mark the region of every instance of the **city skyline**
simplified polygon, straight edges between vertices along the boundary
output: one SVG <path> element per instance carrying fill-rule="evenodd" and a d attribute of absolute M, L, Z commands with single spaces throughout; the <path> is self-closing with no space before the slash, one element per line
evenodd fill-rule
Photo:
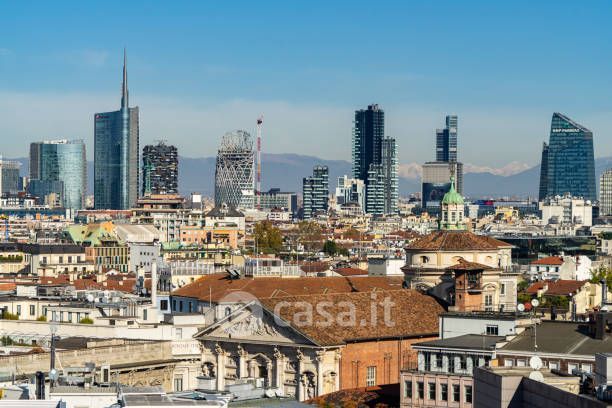
<path fill-rule="evenodd" d="M 350 160 L 350 117 L 355 108 L 375 101 L 386 107 L 388 134 L 397 139 L 403 164 L 418 162 L 434 146 L 430 136 L 442 115 L 457 114 L 462 118 L 460 146 L 464 163 L 499 168 L 513 161 L 532 166 L 539 162 L 539 142 L 548 134 L 548 118 L 555 110 L 569 115 L 595 132 L 597 158 L 608 156 L 612 150 L 606 129 L 612 127 L 611 105 L 605 90 L 611 60 L 598 54 L 609 33 L 602 25 L 581 23 L 601 19 L 610 8 L 604 2 L 587 10 L 577 6 L 550 7 L 529 5 L 530 16 L 520 13 L 521 2 L 512 6 L 495 5 L 489 10 L 497 24 L 479 21 L 488 27 L 489 38 L 475 37 L 474 32 L 451 31 L 459 23 L 451 18 L 458 12 L 468 20 L 474 4 L 450 5 L 439 10 L 431 5 L 401 6 L 398 15 L 415 24 L 402 24 L 393 30 L 379 23 L 393 17 L 387 10 L 379 10 L 372 29 L 380 30 L 382 40 L 381 69 L 369 62 L 353 66 L 348 63 L 359 48 L 349 42 L 364 17 L 332 8 L 328 17 L 320 16 L 321 35 L 307 36 L 303 18 L 281 7 L 264 6 L 259 17 L 263 23 L 279 23 L 292 46 L 270 41 L 278 32 L 268 29 L 258 31 L 252 48 L 239 24 L 226 37 L 225 50 L 208 40 L 193 54 L 186 45 L 175 46 L 187 29 L 204 39 L 217 29 L 225 17 L 234 16 L 238 22 L 252 17 L 249 7 L 235 9 L 191 4 L 194 12 L 205 8 L 207 24 L 199 24 L 182 9 L 160 7 L 151 9 L 152 20 L 166 18 L 169 27 L 177 28 L 180 16 L 185 17 L 184 27 L 164 33 L 165 38 L 147 29 L 127 42 L 114 33 L 98 41 L 102 28 L 94 23 L 90 40 L 73 35 L 83 22 L 77 22 L 61 34 L 51 33 L 41 45 L 31 40 L 42 30 L 48 33 L 44 20 L 30 38 L 17 35 L 0 35 L 0 120 L 4 123 L 2 134 L 29 142 L 42 139 L 79 138 L 86 140 L 91 160 L 93 142 L 88 114 L 114 106 L 116 81 L 115 70 L 122 46 L 127 46 L 131 56 L 134 86 L 139 90 L 133 101 L 142 108 L 142 144 L 165 138 L 192 157 L 214 157 L 217 139 L 230 129 L 244 129 L 254 134 L 254 120 L 262 111 L 267 115 L 264 130 L 264 152 L 281 153 L 299 152 L 323 158 Z M 10 27 L 31 23 L 26 6 L 8 5 L 12 19 L 0 29 L 0 34 L 18 32 Z M 454 62 L 446 68 L 431 58 L 451 32 L 457 35 L 456 46 L 447 51 Z M 505 35 L 503 29 L 514 22 L 503 13 L 518 15 L 525 28 L 517 42 Z M 581 62 L 549 65 L 562 49 L 581 51 Z M 412 36 L 435 18 L 443 21 L 430 38 Z M 24 157 L 26 149 L 14 144 L 3 151 L 5 157 Z M 115 22 L 134 16 L 138 8 L 130 5 L 123 16 L 107 16 Z M 59 6 L 51 13 L 73 23 L 72 15 Z M 331 35 L 331 20 L 338 21 L 347 33 Z M 27 122 L 23 117 L 34 109 L 40 120 Z M 499 126 L 510 116 L 522 118 L 509 126 Z M 324 151 L 309 139 L 327 143 Z M 340 55 L 329 57 L 330 49 L 341 49 Z M 176 123 L 166 123 L 167 114 L 176 119 Z M 74 40 L 66 47 L 66 35 Z M 559 82 L 564 82 L 564 89 L 556 89 Z M 45 72 L 38 70 L 44 60 Z M 154 40 L 145 43 L 145 34 Z M 244 55 L 245 64 L 235 55 Z"/>

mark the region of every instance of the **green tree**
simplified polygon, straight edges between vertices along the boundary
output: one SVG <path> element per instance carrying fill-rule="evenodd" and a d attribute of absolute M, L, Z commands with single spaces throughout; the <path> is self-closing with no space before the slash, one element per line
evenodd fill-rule
<path fill-rule="evenodd" d="M 7 311 L 6 311 L 1 315 L 2 319 L 9 320 L 19 320 L 19 316 L 16 314 L 11 313 Z"/>
<path fill-rule="evenodd" d="M 343 255 L 348 255 L 348 250 L 345 248 L 335 243 L 337 242 L 330 240 L 326 240 L 323 246 L 322 251 L 327 254 L 331 256 L 338 255 L 336 254 Z"/>
<path fill-rule="evenodd" d="M 305 250 L 311 252 L 315 251 L 322 247 L 323 243 L 323 232 L 321 227 L 318 223 L 311 221 L 303 221 L 298 224 L 298 230 L 299 242 L 303 245 Z"/>
<path fill-rule="evenodd" d="M 592 275 L 591 283 L 600 283 L 603 279 L 606 283 L 608 289 L 612 289 L 612 269 L 608 268 L 602 265 L 596 269 L 591 271 Z"/>
<path fill-rule="evenodd" d="M 47 321 L 47 317 L 43 315 L 42 315 L 38 317 L 37 318 L 36 320 L 38 321 L 45 322 Z"/>
<path fill-rule="evenodd" d="M 270 221 L 263 221 L 256 224 L 254 230 L 254 237 L 258 252 L 277 254 L 282 248 L 283 242 L 283 238 L 280 230 L 273 225 Z"/>
<path fill-rule="evenodd" d="M 93 324 L 93 319 L 92 319 L 89 317 L 84 317 L 80 319 L 79 323 L 82 324 Z"/>

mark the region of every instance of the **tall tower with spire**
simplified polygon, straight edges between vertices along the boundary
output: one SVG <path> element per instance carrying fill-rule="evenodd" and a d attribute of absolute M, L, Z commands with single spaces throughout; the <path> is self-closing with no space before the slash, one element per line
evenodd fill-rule
<path fill-rule="evenodd" d="M 98 113 L 94 115 L 94 205 L 95 209 L 128 209 L 134 206 L 138 197 L 139 175 L 139 107 L 129 107 L 129 96 L 127 76 L 127 55 L 124 49 L 123 79 L 120 110 L 111 112 Z"/>

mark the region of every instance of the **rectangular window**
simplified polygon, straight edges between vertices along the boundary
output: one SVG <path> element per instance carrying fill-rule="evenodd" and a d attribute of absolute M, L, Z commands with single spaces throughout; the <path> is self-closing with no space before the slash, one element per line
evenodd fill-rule
<path fill-rule="evenodd" d="M 434 382 L 429 382 L 428 385 L 428 396 L 430 400 L 436 400 L 436 383 Z"/>
<path fill-rule="evenodd" d="M 19 317 L 21 314 L 21 305 L 17 305 L 16 309 L 16 313 Z"/>
<path fill-rule="evenodd" d="M 442 401 L 448 401 L 448 384 L 441 384 L 440 387 L 440 397 Z"/>
<path fill-rule="evenodd" d="M 591 371 L 591 364 L 581 364 L 581 370 L 585 372 L 590 373 Z"/>
<path fill-rule="evenodd" d="M 437 353 L 439 354 L 436 354 L 436 367 L 438 368 L 442 368 L 443 364 L 443 355 L 441 353 Z"/>
<path fill-rule="evenodd" d="M 460 400 L 460 385 L 458 384 L 454 384 L 452 385 L 453 395 L 453 402 L 459 402 Z"/>
<path fill-rule="evenodd" d="M 492 335 L 497 336 L 499 333 L 498 325 L 487 325 L 486 328 L 486 334 L 488 335 Z"/>
<path fill-rule="evenodd" d="M 404 397 L 408 399 L 412 399 L 412 380 L 408 380 L 404 382 Z"/>
<path fill-rule="evenodd" d="M 568 373 L 570 373 L 570 375 L 573 371 L 578 369 L 578 364 L 573 363 L 569 363 L 568 366 Z"/>
<path fill-rule="evenodd" d="M 424 383 L 422 382 L 417 382 L 417 386 L 418 398 L 422 400 L 423 398 L 424 400 Z"/>
<path fill-rule="evenodd" d="M 70 323 L 72 323 L 72 312 L 68 312 L 67 322 L 68 321 Z"/>
<path fill-rule="evenodd" d="M 493 295 L 489 294 L 485 295 L 485 311 L 490 311 L 492 310 L 493 302 Z"/>
<path fill-rule="evenodd" d="M 467 358 L 465 356 L 461 356 L 460 359 L 460 366 L 461 370 L 466 370 L 467 368 Z"/>
<path fill-rule="evenodd" d="M 182 328 L 175 328 L 175 332 L 177 340 L 178 339 L 182 339 Z"/>
<path fill-rule="evenodd" d="M 521 359 L 517 359 L 516 364 L 517 367 L 526 367 L 526 360 Z"/>
<path fill-rule="evenodd" d="M 146 320 L 144 321 L 148 320 L 148 311 L 147 309 L 143 309 L 143 320 Z"/>
<path fill-rule="evenodd" d="M 511 359 L 504 359 L 504 366 L 507 367 L 511 367 L 515 364 L 513 364 L 513 360 Z"/>
<path fill-rule="evenodd" d="M 505 295 L 506 293 L 506 284 L 504 283 L 503 282 L 500 286 L 500 295 Z"/>
<path fill-rule="evenodd" d="M 472 403 L 472 386 L 470 385 L 466 385 L 464 389 L 465 401 L 467 403 Z"/>
<path fill-rule="evenodd" d="M 174 378 L 174 390 L 175 392 L 179 392 L 183 391 L 183 380 L 182 376 L 178 376 Z"/>
<path fill-rule="evenodd" d="M 548 365 L 550 370 L 554 370 L 559 369 L 559 363 L 557 362 L 550 361 Z"/>
<path fill-rule="evenodd" d="M 367 369 L 366 382 L 366 386 L 372 386 L 376 385 L 376 366 L 368 366 Z"/>
<path fill-rule="evenodd" d="M 63 264 L 64 262 L 63 263 L 64 259 L 63 256 L 59 256 L 59 264 Z"/>
<path fill-rule="evenodd" d="M 160 309 L 164 311 L 168 309 L 168 301 L 166 300 L 161 300 L 160 303 Z"/>
<path fill-rule="evenodd" d="M 35 311 L 35 305 L 30 305 L 29 310 L 30 308 L 30 316 L 34 316 L 36 312 Z"/>

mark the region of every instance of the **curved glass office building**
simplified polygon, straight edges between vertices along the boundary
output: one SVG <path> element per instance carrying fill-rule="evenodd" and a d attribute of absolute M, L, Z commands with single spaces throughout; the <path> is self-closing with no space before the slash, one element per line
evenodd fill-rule
<path fill-rule="evenodd" d="M 83 140 L 57 140 L 31 143 L 30 149 L 30 165 L 31 193 L 38 196 L 42 199 L 49 193 L 58 193 L 61 197 L 63 207 L 73 209 L 83 209 L 86 192 L 86 149 Z"/>

